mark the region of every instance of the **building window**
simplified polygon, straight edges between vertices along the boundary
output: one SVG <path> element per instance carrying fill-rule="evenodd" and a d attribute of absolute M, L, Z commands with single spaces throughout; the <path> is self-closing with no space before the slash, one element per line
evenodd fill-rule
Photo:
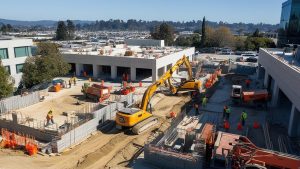
<path fill-rule="evenodd" d="M 16 47 L 14 48 L 15 54 L 16 59 L 18 57 L 22 57 L 31 56 L 31 47 L 26 47 L 28 46 L 24 47 Z"/>
<path fill-rule="evenodd" d="M 18 73 L 22 73 L 23 65 L 25 64 L 17 64 L 16 67 L 16 72 Z"/>
<path fill-rule="evenodd" d="M 5 70 L 10 74 L 11 74 L 10 67 L 11 66 L 4 66 Z"/>
<path fill-rule="evenodd" d="M 8 55 L 7 48 L 4 48 L 0 49 L 0 59 L 8 59 Z"/>

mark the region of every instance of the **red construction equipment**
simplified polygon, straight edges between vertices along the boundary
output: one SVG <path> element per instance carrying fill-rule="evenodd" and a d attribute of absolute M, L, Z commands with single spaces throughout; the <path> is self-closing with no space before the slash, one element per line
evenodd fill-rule
<path fill-rule="evenodd" d="M 120 92 L 121 92 L 122 95 L 129 95 L 127 94 L 131 93 L 135 91 L 135 87 L 130 84 L 129 86 L 128 86 L 126 81 L 123 81 L 123 86 Z"/>
<path fill-rule="evenodd" d="M 290 169 L 296 169 L 300 168 L 300 158 L 298 157 L 287 154 L 282 153 L 264 149 L 256 147 L 249 139 L 243 136 L 240 136 L 230 152 L 231 156 L 227 156 L 231 158 L 232 166 L 232 168 L 236 169 L 247 168 L 269 168 Z"/>
<path fill-rule="evenodd" d="M 102 85 L 94 84 L 91 86 L 90 87 L 88 83 L 85 83 L 82 87 L 82 91 L 85 95 L 87 99 L 88 98 L 92 99 L 96 102 L 101 102 L 109 98 L 110 96 L 110 92 L 112 89 L 112 87 L 110 86 L 106 86 Z"/>
<path fill-rule="evenodd" d="M 257 90 L 247 91 L 243 91 L 242 86 L 238 85 L 234 85 L 232 86 L 232 90 L 231 97 L 233 102 L 236 103 L 263 103 L 267 101 L 268 101 L 269 97 L 268 91 L 265 89 Z"/>

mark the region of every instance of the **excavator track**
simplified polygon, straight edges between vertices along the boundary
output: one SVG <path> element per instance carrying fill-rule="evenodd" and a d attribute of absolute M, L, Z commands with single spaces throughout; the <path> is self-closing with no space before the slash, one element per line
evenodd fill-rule
<path fill-rule="evenodd" d="M 151 127 L 158 123 L 158 118 L 153 116 L 150 117 L 140 122 L 133 127 L 132 130 L 133 133 L 138 135 L 144 132 L 150 128 Z"/>

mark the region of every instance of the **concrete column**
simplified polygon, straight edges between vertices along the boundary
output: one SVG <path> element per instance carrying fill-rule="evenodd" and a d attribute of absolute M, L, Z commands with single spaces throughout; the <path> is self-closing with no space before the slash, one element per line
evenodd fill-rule
<path fill-rule="evenodd" d="M 131 81 L 135 81 L 136 79 L 136 68 L 134 67 L 130 67 L 130 77 Z"/>
<path fill-rule="evenodd" d="M 93 76 L 94 78 L 98 78 L 99 76 L 99 66 L 97 64 L 93 64 Z"/>
<path fill-rule="evenodd" d="M 80 64 L 76 63 L 76 76 L 82 76 L 81 71 L 83 71 L 83 64 Z"/>
<path fill-rule="evenodd" d="M 111 65 L 111 77 L 112 79 L 116 79 L 117 77 L 117 66 Z"/>
<path fill-rule="evenodd" d="M 264 87 L 267 87 L 268 86 L 269 76 L 267 72 L 268 71 L 265 71 L 264 80 Z"/>
<path fill-rule="evenodd" d="M 154 83 L 157 79 L 157 73 L 158 71 L 154 68 L 152 68 L 152 80 Z"/>
<path fill-rule="evenodd" d="M 265 71 L 263 67 L 262 68 L 261 64 L 258 64 L 257 75 L 257 79 L 263 79 L 265 75 Z"/>
<path fill-rule="evenodd" d="M 298 119 L 300 118 L 300 114 L 299 109 L 298 111 L 294 104 L 293 103 L 292 108 L 292 110 L 291 111 L 289 123 L 288 130 L 288 135 L 291 137 L 296 137 L 300 135 L 298 129 L 299 128 Z"/>
<path fill-rule="evenodd" d="M 278 103 L 279 97 L 279 87 L 276 81 L 274 81 L 274 85 L 272 93 L 272 101 L 271 105 L 274 107 L 276 107 Z"/>

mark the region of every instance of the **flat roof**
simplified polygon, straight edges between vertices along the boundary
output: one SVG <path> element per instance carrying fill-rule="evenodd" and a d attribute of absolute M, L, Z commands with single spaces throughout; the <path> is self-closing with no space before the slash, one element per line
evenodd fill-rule
<path fill-rule="evenodd" d="M 286 53 L 285 54 L 284 49 L 271 48 L 269 48 L 265 50 L 274 57 L 276 57 L 290 67 L 298 70 L 299 72 L 300 70 L 300 62 L 296 59 L 295 58 L 294 54 L 292 53 Z"/>
<path fill-rule="evenodd" d="M 156 47 L 130 46 L 123 44 L 116 45 L 114 46 L 110 45 L 106 46 L 102 46 L 101 44 L 90 44 L 85 46 L 76 44 L 65 44 L 60 49 L 61 53 L 64 54 L 91 55 L 107 56 L 128 57 L 133 57 L 151 59 L 155 59 L 163 57 L 167 55 L 168 55 L 179 52 L 184 50 L 186 48 L 178 47 Z"/>

